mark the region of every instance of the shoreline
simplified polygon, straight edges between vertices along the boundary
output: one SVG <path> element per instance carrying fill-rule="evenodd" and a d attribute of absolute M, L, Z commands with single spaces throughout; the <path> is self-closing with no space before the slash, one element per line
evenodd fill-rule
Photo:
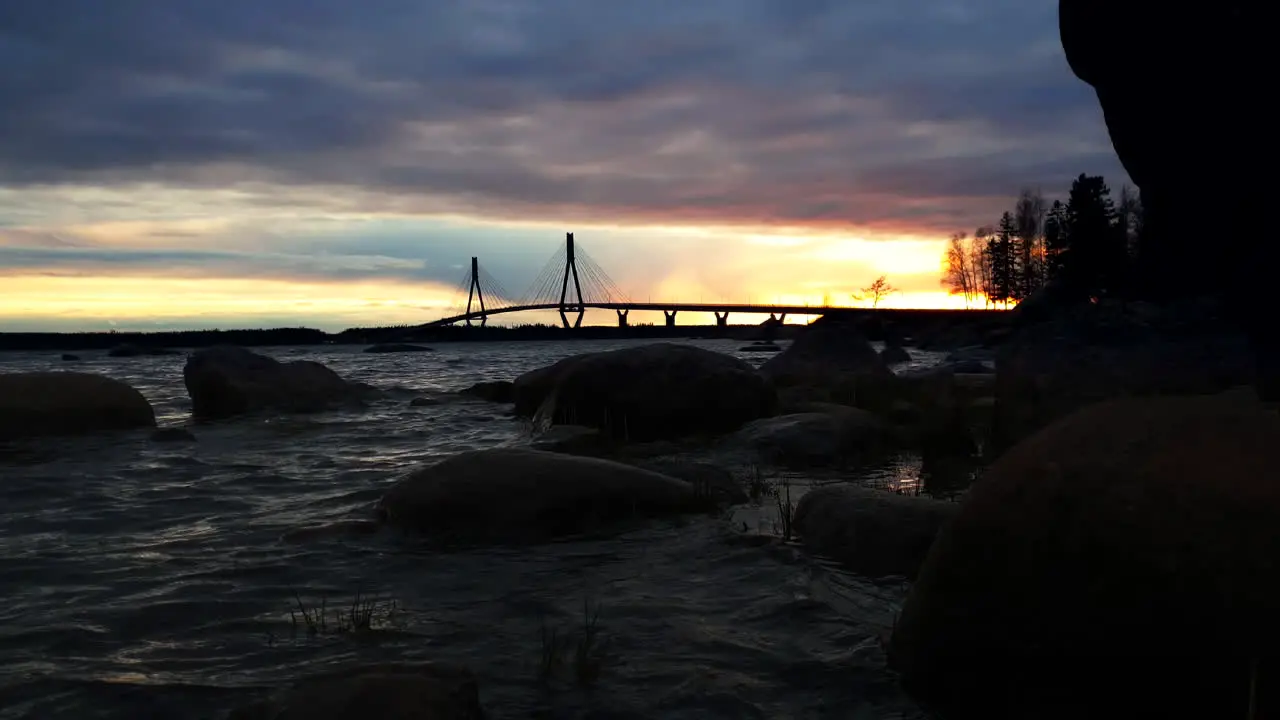
<path fill-rule="evenodd" d="M 370 345 L 393 342 L 425 344 L 463 342 L 565 341 L 569 340 L 722 338 L 738 340 L 789 339 L 806 326 L 765 321 L 757 324 L 701 325 L 634 325 L 630 326 L 596 325 L 568 329 L 553 325 L 486 326 L 451 326 L 430 328 L 392 327 L 351 328 L 334 333 L 311 328 L 283 328 L 133 332 L 0 332 L 0 352 L 108 350 L 123 345 L 135 345 L 141 348 L 202 348 L 226 343 L 246 347 L 351 345 Z M 1002 310 L 870 310 L 854 309 L 840 312 L 860 317 L 869 340 L 883 340 L 888 334 L 909 336 L 975 326 L 997 327 L 1006 325 L 1012 315 Z"/>

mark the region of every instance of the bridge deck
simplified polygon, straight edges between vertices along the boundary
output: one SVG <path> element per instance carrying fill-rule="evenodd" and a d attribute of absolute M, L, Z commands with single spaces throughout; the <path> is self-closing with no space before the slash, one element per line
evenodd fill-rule
<path fill-rule="evenodd" d="M 564 305 L 566 312 L 576 312 L 581 308 L 633 311 L 700 312 L 759 314 L 822 315 L 834 312 L 868 311 L 868 308 L 855 308 L 834 306 L 786 305 L 771 305 L 727 303 L 585 302 L 581 305 Z M 541 310 L 559 310 L 563 307 L 557 303 L 507 306 L 448 317 L 417 326 L 421 328 L 437 327 L 500 314 Z"/>

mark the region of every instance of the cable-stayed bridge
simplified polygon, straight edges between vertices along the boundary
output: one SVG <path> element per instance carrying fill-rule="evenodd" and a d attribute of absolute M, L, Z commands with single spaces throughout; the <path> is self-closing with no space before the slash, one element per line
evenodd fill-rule
<path fill-rule="evenodd" d="M 490 316 L 529 311 L 557 310 L 565 327 L 580 327 L 587 308 L 610 309 L 616 312 L 619 326 L 627 326 L 629 311 L 663 311 L 667 326 L 675 326 L 678 311 L 713 313 L 719 326 L 727 326 L 729 313 L 768 314 L 781 321 L 787 314 L 821 315 L 834 311 L 849 311 L 849 307 L 736 303 L 639 302 L 631 300 L 613 281 L 601 266 L 591 259 L 581 244 L 576 243 L 573 233 L 567 233 L 565 244 L 551 257 L 522 295 L 514 296 L 486 271 L 474 256 L 465 275 L 457 284 L 457 303 L 448 316 L 423 324 L 419 328 L 436 327 L 460 323 L 485 325 Z"/>

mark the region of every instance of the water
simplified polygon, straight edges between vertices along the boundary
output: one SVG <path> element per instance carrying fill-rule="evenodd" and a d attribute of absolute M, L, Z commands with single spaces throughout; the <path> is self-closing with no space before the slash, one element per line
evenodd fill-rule
<path fill-rule="evenodd" d="M 198 443 L 153 443 L 145 432 L 35 443 L 0 458 L 0 718 L 218 718 L 264 689 L 305 673 L 369 660 L 429 660 L 465 664 L 477 674 L 484 704 L 494 718 L 892 718 L 921 716 L 894 685 L 876 639 L 889 626 L 905 591 L 900 583 L 862 580 L 793 548 L 743 534 L 738 515 L 655 524 L 614 539 L 566 542 L 523 549 L 436 554 L 388 534 L 285 543 L 283 533 L 318 522 L 367 517 L 369 506 L 401 473 L 426 460 L 462 450 L 526 442 L 521 425 L 500 406 L 443 395 L 439 405 L 410 407 L 409 398 L 450 392 L 484 379 L 502 379 L 576 353 L 639 342 L 443 344 L 433 353 L 370 355 L 351 347 L 275 348 L 265 351 L 281 359 L 318 359 L 348 377 L 391 391 L 367 410 L 193 427 Z M 609 642 L 601 678 L 592 692 L 564 685 L 547 692 L 537 681 L 543 625 L 570 630 L 582 623 L 584 601 L 600 611 L 599 628 Z M 154 404 L 161 426 L 188 422 L 181 356 L 119 359 L 87 352 L 75 368 L 103 373 L 134 384 Z M 289 617 L 291 605 L 348 604 L 357 591 L 395 602 L 396 609 L 370 634 L 300 633 Z M 0 353 L 0 372 L 74 368 L 56 353 Z M 740 341 L 687 341 L 734 355 Z M 740 354 L 757 364 L 768 356 Z"/>

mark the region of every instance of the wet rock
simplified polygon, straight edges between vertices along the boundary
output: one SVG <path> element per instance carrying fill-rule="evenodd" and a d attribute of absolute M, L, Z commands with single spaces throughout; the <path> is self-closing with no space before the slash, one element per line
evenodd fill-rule
<path fill-rule="evenodd" d="M 415 471 L 392 486 L 378 503 L 378 513 L 385 523 L 416 532 L 441 544 L 506 543 L 534 542 L 603 529 L 613 523 L 646 516 L 687 512 L 698 508 L 694 488 L 687 482 L 646 470 L 606 460 L 526 449 L 501 448 L 460 453 L 435 464 Z"/>
<path fill-rule="evenodd" d="M 508 381 L 481 381 L 459 392 L 464 395 L 495 403 L 514 403 L 513 383 Z"/>
<path fill-rule="evenodd" d="M 749 421 L 773 413 L 777 400 L 775 389 L 753 368 L 741 359 L 691 346 L 662 343 L 580 356 L 556 372 L 554 388 L 537 412 L 536 425 L 573 424 L 599 428 L 610 437 L 639 442 L 732 431 Z"/>
<path fill-rule="evenodd" d="M 886 345 L 880 353 L 881 359 L 887 364 L 896 364 L 910 362 L 912 359 L 910 353 L 903 347 L 896 345 Z"/>
<path fill-rule="evenodd" d="M 861 464 L 879 453 L 887 446 L 889 439 L 887 427 L 874 414 L 855 408 L 831 405 L 827 411 L 790 414 L 757 420 L 745 426 L 726 441 L 726 447 L 746 451 L 757 461 L 767 464 L 798 467 L 825 467 Z"/>
<path fill-rule="evenodd" d="M 66 353 L 61 355 L 61 360 L 65 362 L 77 362 L 81 360 L 80 356 L 73 354 Z"/>
<path fill-rule="evenodd" d="M 717 505 L 748 503 L 749 498 L 741 483 L 728 469 L 709 463 L 662 458 L 641 460 L 632 463 L 639 467 L 682 480 L 692 485 L 698 493 L 710 498 Z"/>
<path fill-rule="evenodd" d="M 891 659 L 910 691 L 950 718 L 989 717 L 991 698 L 1013 699 L 1007 688 L 1016 687 L 1024 707 L 1009 707 L 1002 717 L 1042 717 L 1044 707 L 1063 708 L 1062 717 L 1244 717 L 1248 694 L 1249 660 L 1260 659 L 1258 689 L 1280 684 L 1280 667 L 1267 661 L 1280 641 L 1280 576 L 1276 566 L 1280 545 L 1280 415 L 1247 391 L 1208 396 L 1127 398 L 1091 405 L 1057 420 L 1007 451 L 974 485 L 953 522 L 940 533 L 907 600 L 892 638 Z M 1262 704 L 1256 716 L 1270 715 Z"/>
<path fill-rule="evenodd" d="M 283 362 L 235 346 L 218 346 L 196 352 L 189 357 L 184 368 L 184 381 L 191 400 L 193 416 L 202 420 L 226 418 L 259 411 L 294 412 L 301 413 L 322 411 L 346 404 L 358 403 L 373 390 L 368 386 L 347 381 L 320 362 L 301 360 Z"/>
<path fill-rule="evenodd" d="M 968 346 L 954 350 L 948 354 L 944 360 L 946 364 L 953 364 L 973 363 L 979 365 L 988 362 L 994 362 L 996 354 L 995 350 L 981 346 Z"/>
<path fill-rule="evenodd" d="M 198 439 L 188 429 L 180 427 L 170 427 L 156 430 L 151 436 L 151 440 L 155 442 L 194 442 Z"/>
<path fill-rule="evenodd" d="M 0 439 L 56 435 L 69 435 L 99 431 L 155 427 L 155 415 L 152 407 L 139 391 L 125 383 L 102 375 L 73 372 L 0 373 Z"/>
<path fill-rule="evenodd" d="M 411 407 L 424 407 L 437 406 L 443 403 L 439 398 L 423 397 L 418 397 L 412 399 L 409 403 Z"/>
<path fill-rule="evenodd" d="M 809 491 L 798 501 L 792 527 L 809 551 L 836 559 L 855 572 L 871 577 L 892 576 L 915 577 L 941 527 L 957 513 L 960 504 L 926 497 L 903 495 L 891 492 L 851 486 L 826 486 Z"/>
<path fill-rule="evenodd" d="M 373 665 L 315 675 L 302 680 L 274 698 L 234 710 L 228 720 L 484 720 L 486 716 L 481 707 L 476 679 L 469 670 L 435 664 L 381 663 Z"/>
<path fill-rule="evenodd" d="M 109 357 L 120 358 L 127 358 L 149 356 L 168 356 L 181 355 L 180 351 L 165 348 L 145 347 L 132 344 L 121 344 L 110 349 L 107 354 Z"/>
<path fill-rule="evenodd" d="M 431 352 L 435 352 L 433 348 L 418 345 L 402 343 L 385 343 L 383 344 L 376 344 L 365 348 L 363 352 L 379 354 L 388 353 Z"/>

